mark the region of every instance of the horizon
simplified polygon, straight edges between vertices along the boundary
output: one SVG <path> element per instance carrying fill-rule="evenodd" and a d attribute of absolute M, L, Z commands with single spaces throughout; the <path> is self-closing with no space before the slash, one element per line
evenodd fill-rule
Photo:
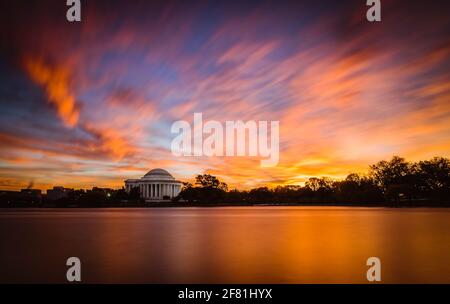
<path fill-rule="evenodd" d="M 411 169 L 417 164 L 424 161 L 432 161 L 438 159 L 442 159 L 450 163 L 450 159 L 440 156 L 435 156 L 429 159 L 416 162 L 412 162 L 402 157 L 395 155 L 393 155 L 391 159 L 385 160 L 381 160 L 375 164 L 376 163 L 368 165 L 366 172 L 350 172 L 347 176 L 340 178 L 333 178 L 329 176 L 311 176 L 303 182 L 297 184 L 273 185 L 259 185 L 255 187 L 249 188 L 230 187 L 226 192 L 236 190 L 242 192 L 262 188 L 267 188 L 270 190 L 274 190 L 278 187 L 306 187 L 306 183 L 312 179 L 329 179 L 334 182 L 343 182 L 351 175 L 355 174 L 361 177 L 368 178 L 372 178 L 370 170 L 372 166 L 384 161 L 391 161 L 398 158 L 406 162 Z M 65 185 L 59 184 L 51 184 L 49 188 L 42 189 L 33 187 L 34 185 L 31 183 L 25 188 L 11 190 L 5 189 L 0 189 L 0 191 L 36 190 L 40 190 L 44 195 L 48 190 L 52 190 L 56 187 L 62 187 L 66 189 L 88 191 L 95 188 L 116 190 L 124 189 L 124 184 L 127 179 L 123 179 L 123 185 L 118 187 L 111 187 L 107 185 L 103 186 L 93 185 L 87 188 L 66 187 Z M 189 178 L 181 178 L 175 177 L 175 180 L 179 181 L 183 184 L 197 185 L 196 177 L 202 175 L 202 174 L 198 174 Z M 129 179 L 141 179 L 145 174 L 145 173 L 140 176 L 131 178 Z M 161 168 L 152 168 L 149 172 L 156 169 L 165 169 Z M 206 172 L 204 174 L 211 174 Z"/>
<path fill-rule="evenodd" d="M 273 187 L 305 183 L 311 177 L 345 178 L 350 173 L 365 173 L 369 165 L 398 154 L 410 161 L 429 159 L 435 156 L 450 157 L 450 87 L 449 83 L 450 47 L 447 37 L 446 1 L 441 5 L 425 6 L 415 1 L 390 1 L 384 0 L 382 22 L 367 23 L 365 1 L 324 1 L 320 3 L 290 2 L 279 5 L 268 2 L 248 1 L 240 5 L 219 1 L 213 4 L 197 0 L 188 4 L 178 1 L 168 3 L 137 1 L 127 5 L 114 1 L 91 1 L 83 5 L 81 22 L 69 23 L 65 18 L 66 2 L 11 3 L 0 14 L 5 23 L 1 29 L 0 60 L 1 74 L 0 97 L 0 189 L 19 190 L 33 182 L 35 188 L 45 190 L 57 185 L 77 189 L 96 187 L 122 188 L 125 178 L 138 178 L 152 168 L 164 168 L 177 178 L 190 177 L 205 173 L 213 174 L 232 187 L 243 190 L 262 186 Z M 204 120 L 260 120 L 280 122 L 280 159 L 277 167 L 261 168 L 259 157 L 175 157 L 171 151 L 171 123 L 180 120 L 191 122 L 194 112 L 203 113 Z"/>

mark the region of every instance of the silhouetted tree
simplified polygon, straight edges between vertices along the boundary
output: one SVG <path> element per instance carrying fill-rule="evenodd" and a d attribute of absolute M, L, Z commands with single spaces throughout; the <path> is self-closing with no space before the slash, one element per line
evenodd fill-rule
<path fill-rule="evenodd" d="M 370 166 L 370 170 L 369 173 L 371 177 L 380 188 L 385 196 L 387 200 L 393 200 L 397 202 L 403 197 L 411 198 L 412 194 L 414 191 L 414 186 L 412 182 L 414 178 L 414 167 L 403 158 L 395 156 L 389 161 L 381 161 L 374 165 Z"/>
<path fill-rule="evenodd" d="M 129 194 L 124 190 L 126 189 L 122 188 L 114 192 L 113 197 L 112 195 L 113 201 L 119 202 L 124 201 L 128 201 L 129 199 Z"/>
<path fill-rule="evenodd" d="M 183 185 L 182 189 L 179 194 L 177 198 L 180 198 L 187 202 L 192 203 L 196 200 L 197 200 L 197 192 L 194 188 L 192 184 L 188 182 L 184 182 Z"/>
<path fill-rule="evenodd" d="M 418 170 L 417 174 L 421 182 L 419 186 L 425 195 L 436 198 L 441 199 L 450 199 L 450 159 L 440 157 L 436 157 L 428 161 L 421 161 L 417 164 Z"/>
<path fill-rule="evenodd" d="M 332 200 L 333 194 L 333 181 L 330 179 L 326 177 L 321 177 L 323 178 L 311 178 L 305 183 L 305 187 L 311 189 L 311 190 L 314 194 L 312 199 L 315 201 L 322 202 L 329 202 Z"/>
<path fill-rule="evenodd" d="M 354 173 L 350 174 L 343 180 L 332 180 L 326 177 L 318 178 L 313 177 L 306 181 L 305 186 L 279 186 L 272 189 L 265 187 L 254 188 L 248 191 L 228 190 L 228 186 L 213 175 L 205 174 L 196 176 L 194 185 L 190 183 L 184 183 L 181 192 L 173 201 L 183 200 L 191 203 L 212 204 L 228 203 L 261 204 L 269 203 L 288 204 L 312 204 L 347 203 L 351 204 L 380 203 L 384 200 L 397 203 L 404 202 L 413 203 L 417 201 L 421 204 L 430 202 L 434 205 L 449 206 L 450 198 L 450 162 L 448 158 L 438 157 L 428 160 L 411 163 L 400 157 L 395 156 L 389 161 L 381 161 L 371 166 L 367 176 Z M 123 189 L 114 190 L 95 187 L 91 190 L 74 190 L 69 192 L 67 197 L 58 201 L 44 202 L 47 206 L 66 207 L 70 206 L 91 207 L 98 207 L 115 204 L 121 202 L 139 202 L 139 188 L 134 188 L 128 193 Z M 28 197 L 21 192 L 7 191 L 0 192 L 0 207 L 17 207 L 36 206 L 28 201 Z"/>
<path fill-rule="evenodd" d="M 362 202 L 372 203 L 377 202 L 381 202 L 383 199 L 383 195 L 380 189 L 371 178 L 353 173 L 347 176 L 345 180 L 341 181 L 338 181 L 333 184 L 336 201 L 341 202 L 349 202 L 353 203 Z"/>
<path fill-rule="evenodd" d="M 218 178 L 209 174 L 205 174 L 201 175 L 197 175 L 196 178 L 196 184 L 199 185 L 204 188 L 210 188 L 219 189 L 225 191 L 228 189 L 227 184 L 220 182 Z"/>
<path fill-rule="evenodd" d="M 258 187 L 260 188 L 253 189 L 249 191 L 249 196 L 250 202 L 255 203 L 268 203 L 273 202 L 274 196 L 273 192 L 266 187 Z"/>
<path fill-rule="evenodd" d="M 213 204 L 220 203 L 225 201 L 226 193 L 228 187 L 224 182 L 220 182 L 218 178 L 209 174 L 205 174 L 201 175 L 196 175 L 196 183 L 197 187 L 195 187 L 190 183 L 184 183 L 181 191 L 179 195 L 180 198 L 191 203 L 196 202 L 207 204 Z"/>

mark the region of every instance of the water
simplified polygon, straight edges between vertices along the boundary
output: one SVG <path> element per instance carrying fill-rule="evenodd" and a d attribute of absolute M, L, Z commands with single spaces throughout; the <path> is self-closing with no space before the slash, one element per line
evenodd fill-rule
<path fill-rule="evenodd" d="M 0 210 L 0 282 L 65 282 L 67 257 L 78 256 L 82 263 L 82 281 L 94 283 L 366 283 L 367 257 L 378 256 L 382 263 L 382 282 L 387 283 L 450 283 L 450 209 L 406 209 L 322 207 L 228 207 L 224 208 L 101 209 L 66 209 Z"/>

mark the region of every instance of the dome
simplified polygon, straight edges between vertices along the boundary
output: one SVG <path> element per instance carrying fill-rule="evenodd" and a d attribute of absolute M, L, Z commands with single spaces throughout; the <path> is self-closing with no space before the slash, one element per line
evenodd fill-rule
<path fill-rule="evenodd" d="M 144 175 L 143 179 L 148 180 L 168 180 L 173 181 L 175 180 L 173 176 L 170 173 L 163 169 L 157 168 L 158 169 L 153 169 Z"/>

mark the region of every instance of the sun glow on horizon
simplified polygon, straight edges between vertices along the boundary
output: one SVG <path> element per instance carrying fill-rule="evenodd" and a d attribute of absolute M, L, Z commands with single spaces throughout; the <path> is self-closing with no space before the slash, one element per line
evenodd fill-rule
<path fill-rule="evenodd" d="M 234 188 L 247 189 L 258 186 L 303 185 L 308 178 L 325 176 L 340 180 L 352 172 L 365 173 L 372 163 L 399 155 L 411 161 L 439 156 L 450 157 L 450 47 L 447 36 L 448 20 L 443 9 L 433 8 L 424 16 L 422 6 L 409 4 L 407 17 L 401 4 L 388 2 L 384 8 L 390 10 L 379 24 L 368 24 L 365 18 L 365 7 L 351 1 L 341 4 L 331 0 L 327 6 L 300 3 L 285 5 L 273 3 L 248 4 L 238 8 L 226 2 L 218 2 L 216 8 L 197 2 L 188 5 L 177 1 L 172 5 L 145 3 L 127 5 L 92 3 L 84 9 L 82 23 L 71 24 L 57 17 L 60 11 L 49 7 L 31 12 L 22 9 L 22 3 L 10 4 L 16 18 L 0 29 L 2 40 L 7 39 L 7 49 L 0 49 L 1 82 L 0 89 L 0 189 L 15 190 L 27 187 L 30 183 L 42 190 L 58 185 L 73 188 L 109 187 L 120 188 L 126 178 L 139 178 L 152 168 L 165 168 L 181 181 L 192 181 L 196 174 L 211 173 Z M 194 112 L 202 113 L 205 120 L 280 121 L 280 160 L 275 168 L 262 168 L 258 157 L 176 157 L 171 153 L 170 143 L 174 136 L 169 129 L 176 120 L 192 121 Z"/>

